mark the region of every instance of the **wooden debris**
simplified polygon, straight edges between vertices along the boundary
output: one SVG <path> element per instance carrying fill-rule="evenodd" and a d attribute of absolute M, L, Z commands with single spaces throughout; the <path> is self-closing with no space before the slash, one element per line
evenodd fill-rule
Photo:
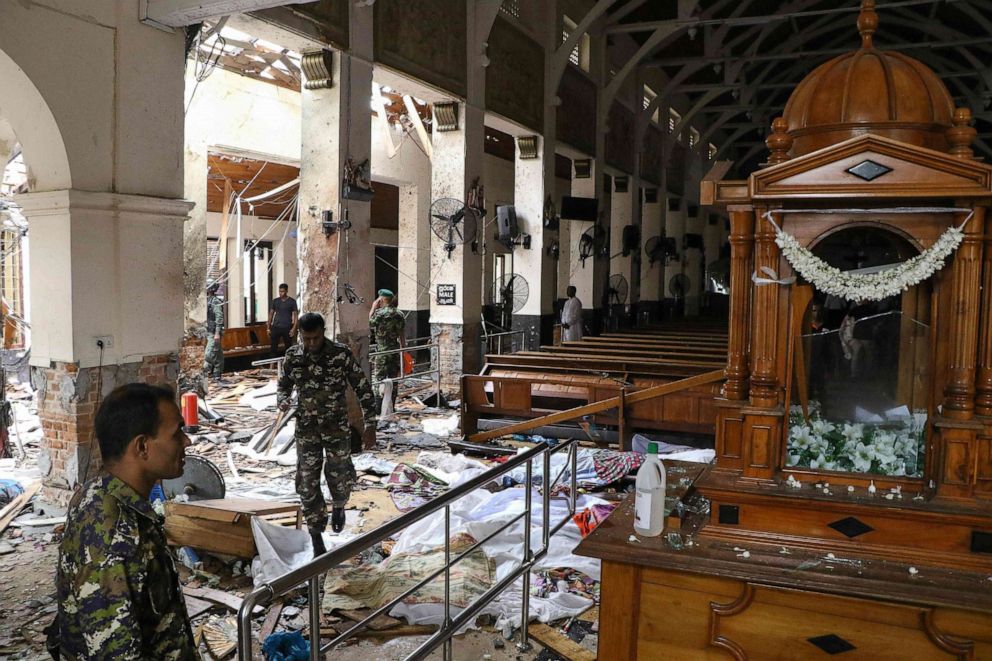
<path fill-rule="evenodd" d="M 384 614 L 380 614 L 369 622 L 368 628 L 376 631 L 380 631 L 396 627 L 401 624 L 400 620 L 396 619 Z M 355 610 L 346 610 L 342 609 L 336 612 L 338 612 L 351 620 L 358 622 L 364 619 L 371 613 L 371 609 Z"/>
<path fill-rule="evenodd" d="M 207 587 L 194 588 L 187 586 L 183 588 L 184 595 L 195 597 L 223 606 L 236 613 L 240 608 L 243 599 L 233 594 L 216 589 Z M 264 609 L 260 606 L 255 606 L 252 613 L 254 615 L 260 614 Z"/>
<path fill-rule="evenodd" d="M 403 625 L 384 630 L 365 629 L 353 635 L 354 639 L 372 638 L 376 639 L 383 638 L 390 638 L 402 636 L 420 636 L 434 634 L 437 630 L 437 626 L 421 625 Z M 324 624 L 321 628 L 321 635 L 324 637 L 335 637 L 341 633 L 351 628 L 352 623 L 344 623 L 333 626 Z"/>
<path fill-rule="evenodd" d="M 0 534 L 4 531 L 13 520 L 23 509 L 26 506 L 41 487 L 41 482 L 37 481 L 26 488 L 24 492 L 15 498 L 6 506 L 0 511 Z"/>
<path fill-rule="evenodd" d="M 212 618 L 203 625 L 202 629 L 209 653 L 215 659 L 224 659 L 233 654 L 237 647 L 237 624 L 233 615 L 225 618 Z"/>
<path fill-rule="evenodd" d="M 596 661 L 597 655 L 593 652 L 579 645 L 556 629 L 545 624 L 533 623 L 528 626 L 528 634 L 544 646 L 561 656 L 568 661 Z"/>
<path fill-rule="evenodd" d="M 191 596 L 188 594 L 184 594 L 184 597 L 189 618 L 192 619 L 208 611 L 215 606 L 213 603 Z"/>
<path fill-rule="evenodd" d="M 279 621 L 284 605 L 284 601 L 277 601 L 270 606 L 259 632 L 258 640 L 263 643 L 269 635 L 273 633 Z"/>

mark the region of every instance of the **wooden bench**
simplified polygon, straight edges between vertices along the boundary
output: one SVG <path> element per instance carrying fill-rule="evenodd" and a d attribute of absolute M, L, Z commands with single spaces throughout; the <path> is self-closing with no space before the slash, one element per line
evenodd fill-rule
<path fill-rule="evenodd" d="M 270 351 L 270 340 L 268 330 L 265 324 L 255 324 L 247 327 L 235 327 L 225 329 L 222 338 L 222 347 L 226 358 L 232 358 L 246 356 L 267 355 Z"/>

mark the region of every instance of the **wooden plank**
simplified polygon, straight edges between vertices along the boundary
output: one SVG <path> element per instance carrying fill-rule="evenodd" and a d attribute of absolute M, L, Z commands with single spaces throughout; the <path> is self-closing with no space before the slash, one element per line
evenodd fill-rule
<path fill-rule="evenodd" d="M 263 644 L 265 639 L 274 632 L 275 628 L 278 624 L 283 608 L 284 602 L 280 600 L 274 603 L 270 606 L 259 632 L 258 641 Z"/>
<path fill-rule="evenodd" d="M 582 647 L 560 632 L 546 624 L 536 623 L 529 625 L 528 630 L 530 636 L 568 661 L 596 661 L 597 657 L 596 653 Z"/>
<path fill-rule="evenodd" d="M 191 619 L 203 614 L 215 606 L 213 603 L 185 594 L 184 593 L 184 598 L 187 610 L 188 617 Z"/>
<path fill-rule="evenodd" d="M 13 520 L 23 509 L 26 506 L 41 487 L 41 482 L 37 481 L 27 487 L 24 492 L 15 498 L 6 506 L 0 512 L 0 534 L 4 531 Z"/>
<path fill-rule="evenodd" d="M 372 629 L 367 629 L 356 633 L 351 637 L 360 639 L 367 638 L 392 638 L 402 636 L 426 636 L 434 633 L 439 629 L 435 626 L 423 625 L 404 625 L 380 631 Z M 340 633 L 348 629 L 352 626 L 349 622 L 347 626 L 343 624 L 339 624 L 335 626 L 325 625 L 321 627 L 321 635 L 328 637 L 335 637 Z M 303 636 L 308 636 L 305 632 Z"/>
<path fill-rule="evenodd" d="M 394 628 L 400 625 L 402 621 L 383 614 L 372 619 L 367 626 L 373 630 L 380 631 Z M 359 622 L 367 617 L 371 612 L 371 610 L 348 610 L 342 609 L 337 612 L 355 622 Z"/>
<path fill-rule="evenodd" d="M 612 397 L 599 402 L 569 409 L 530 420 L 475 434 L 466 439 L 471 442 L 481 442 L 490 440 L 509 434 L 526 432 L 536 428 L 601 412 L 618 407 L 621 403 L 620 397 Z M 628 405 L 681 391 L 700 385 L 716 382 L 724 378 L 724 371 L 719 369 L 639 391 L 626 396 L 625 400 Z"/>
<path fill-rule="evenodd" d="M 240 608 L 243 599 L 233 594 L 212 588 L 206 587 L 195 588 L 187 586 L 183 588 L 184 595 L 190 596 L 205 600 L 209 602 L 223 606 L 236 613 Z M 260 606 L 255 606 L 252 612 L 253 616 L 261 613 L 264 609 Z"/>

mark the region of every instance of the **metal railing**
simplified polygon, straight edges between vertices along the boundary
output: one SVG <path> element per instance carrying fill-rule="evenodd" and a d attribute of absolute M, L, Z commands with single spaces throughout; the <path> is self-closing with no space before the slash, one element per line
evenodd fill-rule
<path fill-rule="evenodd" d="M 276 364 L 277 376 L 281 379 L 283 371 L 284 357 L 278 357 L 276 358 L 272 358 L 253 361 L 250 363 L 254 367 L 265 367 L 269 365 Z"/>
<path fill-rule="evenodd" d="M 395 349 L 370 351 L 369 356 L 372 369 L 371 383 L 374 390 L 382 382 L 376 379 L 374 361 L 376 357 L 396 354 L 400 354 L 400 365 L 401 375 L 390 379 L 395 384 L 408 380 L 430 377 L 434 384 L 437 406 L 441 407 L 441 386 L 440 347 L 439 343 L 431 338 L 415 338 L 408 341 L 406 347 Z M 427 349 L 430 354 L 429 369 L 417 372 L 415 364 L 414 371 L 407 375 L 402 375 L 402 354 L 407 352 L 416 353 Z"/>
<path fill-rule="evenodd" d="M 504 340 L 507 340 L 509 347 L 509 354 L 523 349 L 525 340 L 525 330 L 516 330 L 496 333 L 486 333 L 484 339 L 486 346 L 486 353 L 501 355 L 504 353 Z M 514 343 L 514 336 L 519 336 L 520 340 Z M 495 339 L 495 350 L 493 347 Z"/>
<path fill-rule="evenodd" d="M 537 445 L 438 497 L 424 505 L 398 517 L 369 532 L 254 590 L 244 599 L 238 612 L 238 658 L 247 661 L 253 657 L 252 612 L 257 605 L 267 604 L 306 583 L 308 588 L 308 601 L 311 661 L 321 659 L 323 654 L 367 627 L 374 618 L 387 612 L 403 600 L 443 574 L 444 578 L 444 617 L 442 626 L 407 657 L 407 661 L 423 659 L 439 646 L 444 645 L 444 660 L 452 660 L 452 637 L 467 623 L 471 622 L 484 608 L 518 579 L 523 577 L 519 651 L 530 649 L 528 629 L 530 581 L 531 570 L 548 552 L 550 539 L 574 517 L 576 509 L 576 484 L 577 440 L 572 440 L 553 447 L 543 444 Z M 415 585 L 328 642 L 321 644 L 320 629 L 321 604 L 320 593 L 320 577 L 347 560 L 429 516 L 443 510 L 445 519 L 444 566 L 423 578 Z M 525 466 L 525 510 L 453 558 L 450 549 L 452 503 L 521 466 Z M 456 615 L 452 616 L 450 599 L 451 567 L 496 536 L 521 521 L 525 520 L 522 557 L 519 565 Z M 535 553 L 531 548 L 533 489 L 533 462 L 539 457 L 543 460 L 542 501 L 542 548 Z M 550 518 L 551 493 L 567 469 L 570 473 L 567 516 L 552 525 Z M 551 455 L 565 450 L 569 453 L 565 464 L 555 477 L 551 476 Z"/>

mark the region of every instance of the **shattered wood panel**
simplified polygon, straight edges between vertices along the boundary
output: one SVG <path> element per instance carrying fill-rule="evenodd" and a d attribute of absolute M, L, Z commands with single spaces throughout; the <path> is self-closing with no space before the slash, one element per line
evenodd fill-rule
<path fill-rule="evenodd" d="M 634 126 L 635 122 L 634 113 L 621 104 L 615 102 L 609 111 L 609 131 L 606 136 L 606 159 L 607 163 L 629 174 L 633 174 L 634 166 Z"/>
<path fill-rule="evenodd" d="M 379 2 L 374 5 L 374 43 L 375 61 L 461 96 L 466 96 L 466 58 L 468 29 L 465 3 L 453 3 L 448 0 L 421 0 L 415 3 L 401 2 Z"/>
<path fill-rule="evenodd" d="M 595 153 L 596 106 L 597 102 L 595 83 L 586 76 L 573 67 L 566 67 L 558 92 L 561 103 L 556 110 L 557 118 L 557 136 L 559 140 L 590 155 Z"/>
<path fill-rule="evenodd" d="M 487 53 L 491 63 L 486 70 L 486 108 L 522 124 L 539 133 L 543 127 L 544 53 L 542 47 L 502 18 L 497 18 L 489 37 Z"/>

